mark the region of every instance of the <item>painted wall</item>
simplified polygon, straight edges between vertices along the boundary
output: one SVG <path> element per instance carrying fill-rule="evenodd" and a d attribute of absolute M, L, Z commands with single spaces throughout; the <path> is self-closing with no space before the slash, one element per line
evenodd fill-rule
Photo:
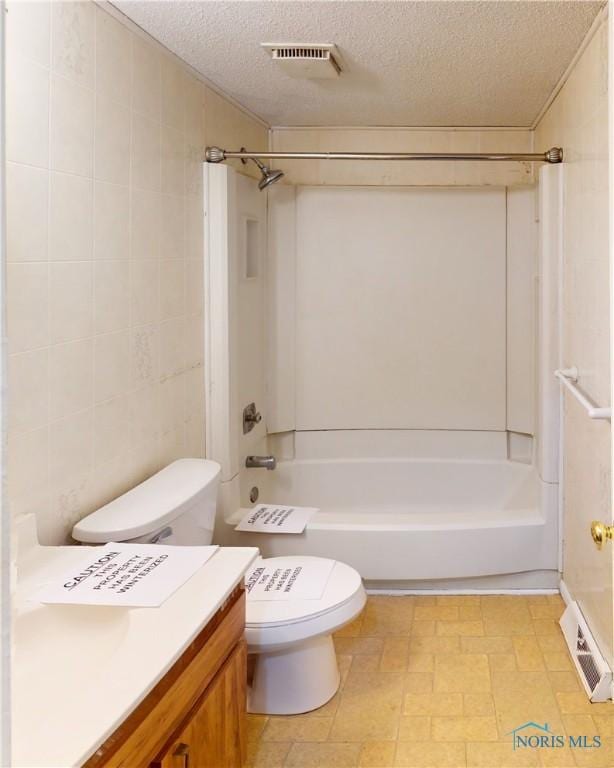
<path fill-rule="evenodd" d="M 8 73 L 7 95 L 9 412 L 9 501 L 14 515 L 36 512 L 42 542 L 63 542 L 75 521 L 178 457 L 204 455 L 203 312 L 203 219 L 202 160 L 207 142 L 266 145 L 268 129 L 210 90 L 174 57 L 119 16 L 91 3 L 7 3 Z"/>
<path fill-rule="evenodd" d="M 488 129 L 342 128 L 273 128 L 271 132 L 271 151 L 300 151 L 413 152 L 532 152 L 533 136 L 531 131 L 520 129 Z M 276 161 L 275 165 L 285 170 L 289 183 L 304 185 L 462 185 L 484 185 L 507 186 L 530 183 L 534 180 L 532 163 L 516 162 L 474 162 L 416 161 L 398 162 L 308 161 Z"/>
<path fill-rule="evenodd" d="M 563 282 L 563 366 L 578 366 L 580 387 L 599 405 L 610 404 L 610 270 L 608 246 L 608 108 L 607 75 L 608 51 L 607 26 L 605 20 L 598 29 L 573 70 L 567 82 L 537 127 L 535 135 L 536 150 L 544 149 L 554 143 L 563 145 L 565 153 L 564 181 Z M 564 409 L 564 579 L 573 596 L 579 603 L 606 656 L 614 663 L 612 602 L 612 553 L 606 546 L 601 553 L 595 549 L 589 533 L 591 519 L 611 520 L 611 476 L 610 454 L 611 428 L 609 422 L 589 420 L 583 409 L 566 393 Z"/>

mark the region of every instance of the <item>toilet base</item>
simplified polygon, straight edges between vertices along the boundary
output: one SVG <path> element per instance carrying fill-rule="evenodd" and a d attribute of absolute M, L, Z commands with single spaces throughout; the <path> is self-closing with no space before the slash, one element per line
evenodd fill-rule
<path fill-rule="evenodd" d="M 282 715 L 299 714 L 317 709 L 333 697 L 339 687 L 340 677 L 333 642 L 331 635 L 325 635 L 291 645 L 287 649 L 266 653 L 253 654 L 253 680 L 248 692 L 247 710 L 252 713 Z"/>

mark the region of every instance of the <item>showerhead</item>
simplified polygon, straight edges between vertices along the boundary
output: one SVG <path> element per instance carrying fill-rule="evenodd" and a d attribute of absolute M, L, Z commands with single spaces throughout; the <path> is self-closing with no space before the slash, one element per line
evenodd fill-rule
<path fill-rule="evenodd" d="M 263 190 L 276 182 L 284 176 L 284 171 L 272 169 L 262 163 L 258 158 L 252 157 L 253 162 L 257 165 L 261 172 L 262 177 L 258 184 L 259 190 Z M 247 163 L 247 159 L 241 158 L 243 164 Z M 242 146 L 241 151 L 242 152 L 246 151 Z"/>
<path fill-rule="evenodd" d="M 258 184 L 259 189 L 263 190 L 272 184 L 276 182 L 284 176 L 284 172 L 280 170 L 270 169 L 266 166 L 261 167 L 262 178 Z"/>

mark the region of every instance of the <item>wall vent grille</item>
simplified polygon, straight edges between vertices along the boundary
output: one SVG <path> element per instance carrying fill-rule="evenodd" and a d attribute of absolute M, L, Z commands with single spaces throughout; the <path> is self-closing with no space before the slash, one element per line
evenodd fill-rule
<path fill-rule="evenodd" d="M 571 655 L 587 693 L 592 701 L 605 701 L 612 697 L 612 672 L 604 660 L 576 602 L 572 602 L 567 607 L 560 621 L 561 627 Z"/>

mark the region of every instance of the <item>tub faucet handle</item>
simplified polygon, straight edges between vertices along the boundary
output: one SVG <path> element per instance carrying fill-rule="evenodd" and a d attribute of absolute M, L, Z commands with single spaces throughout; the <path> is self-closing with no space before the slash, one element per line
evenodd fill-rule
<path fill-rule="evenodd" d="M 255 403 L 252 402 L 243 409 L 243 434 L 249 433 L 262 419 L 261 413 L 257 411 Z"/>

